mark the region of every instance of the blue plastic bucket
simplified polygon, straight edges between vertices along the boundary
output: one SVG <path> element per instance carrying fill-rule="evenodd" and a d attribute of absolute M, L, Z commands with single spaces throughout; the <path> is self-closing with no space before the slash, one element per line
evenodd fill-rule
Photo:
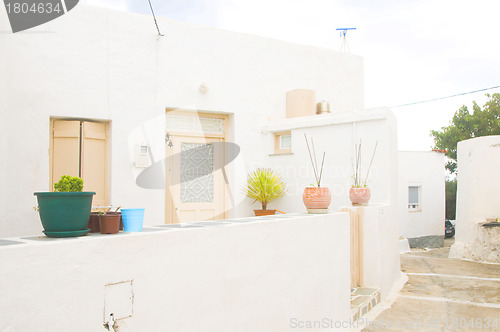
<path fill-rule="evenodd" d="M 136 208 L 134 209 L 121 209 L 122 218 L 123 222 L 124 230 L 126 232 L 141 232 L 143 227 L 143 223 L 145 208 Z"/>

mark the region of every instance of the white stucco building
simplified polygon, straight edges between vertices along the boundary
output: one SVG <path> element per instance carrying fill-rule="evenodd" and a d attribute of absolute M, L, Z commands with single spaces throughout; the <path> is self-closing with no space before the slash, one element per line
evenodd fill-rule
<path fill-rule="evenodd" d="M 500 135 L 475 138 L 458 142 L 457 199 L 456 228 L 455 242 L 450 251 L 450 257 L 457 258 L 462 258 L 495 263 L 500 263 L 500 228 L 496 222 L 500 221 L 500 196 L 498 188 L 500 188 L 500 178 L 497 173 L 500 166 Z"/>
<path fill-rule="evenodd" d="M 33 192 L 51 190 L 54 183 L 66 172 L 81 173 L 86 183 L 84 190 L 98 191 L 95 204 L 146 208 L 145 225 L 172 221 L 171 213 L 180 202 L 178 185 L 173 200 L 165 190 L 165 158 L 181 152 L 180 146 L 208 142 L 232 142 L 239 146 L 240 152 L 234 161 L 224 160 L 224 150 L 218 160 L 227 166 L 214 175 L 213 191 L 220 193 L 215 213 L 224 217 L 249 216 L 254 208 L 241 192 L 247 173 L 258 167 L 271 167 L 281 170 L 288 185 L 288 196 L 270 206 L 286 212 L 305 211 L 301 199 L 303 188 L 314 181 L 309 161 L 303 133 L 314 139 L 317 154 L 326 153 L 323 183 L 331 188 L 333 195 L 332 209 L 348 204 L 348 190 L 351 183 L 354 144 L 361 140 L 367 152 L 379 141 L 369 181 L 372 192 L 372 202 L 396 205 L 397 147 L 395 116 L 387 108 L 364 110 L 363 61 L 360 56 L 160 19 L 165 36 L 158 37 L 149 17 L 86 6 L 79 6 L 64 16 L 34 29 L 45 33 L 0 34 L 0 61 L 2 146 L 2 174 L 4 185 L 1 192 L 0 236 L 12 236 L 38 233 L 41 229 L 37 213 L 32 208 L 37 204 Z M 304 117 L 287 118 L 287 91 L 306 88 L 315 99 L 310 108 L 302 108 Z M 274 142 L 282 133 L 291 135 L 290 153 L 276 155 Z M 147 185 L 139 186 L 138 175 L 155 162 L 157 166 Z M 315 101 L 328 100 L 333 112 L 315 116 Z M 186 111 L 176 120 L 164 121 L 167 113 L 179 109 Z M 175 138 L 172 150 L 165 144 L 166 133 Z M 139 159 L 137 150 L 145 146 L 147 153 Z M 210 132 L 203 132 L 202 121 L 212 128 Z M 7 19 L 2 19 L 2 30 L 8 30 Z M 99 175 L 99 183 L 91 183 Z"/>
<path fill-rule="evenodd" d="M 367 169 L 370 151 L 379 142 L 368 181 L 372 195 L 370 205 L 363 210 L 366 227 L 359 227 L 359 263 L 356 268 L 364 285 L 378 290 L 384 299 L 400 276 L 398 246 L 398 161 L 396 120 L 389 108 L 364 109 L 363 60 L 360 56 L 160 19 L 163 36 L 158 36 L 150 17 L 81 5 L 62 17 L 24 33 L 0 35 L 0 152 L 9 158 L 0 158 L 0 246 L 3 270 L 0 274 L 0 329 L 19 328 L 27 330 L 48 326 L 60 330 L 101 326 L 109 317 L 107 303 L 132 303 L 123 312 L 130 330 L 163 328 L 179 331 L 227 328 L 240 331 L 281 330 L 293 314 L 313 319 L 330 314 L 341 321 L 351 318 L 350 295 L 351 223 L 359 213 L 337 212 L 348 205 L 355 144 L 362 140 L 364 152 L 362 168 Z M 69 172 L 84 177 L 86 190 L 97 191 L 94 206 L 144 207 L 146 232 L 113 236 L 87 236 L 66 241 L 43 238 L 33 192 L 50 190 L 61 175 Z M 280 171 L 288 187 L 287 195 L 269 206 L 288 213 L 273 219 L 249 219 L 255 206 L 242 192 L 249 171 L 265 166 Z M 332 190 L 331 214 L 309 217 L 302 202 L 303 189 L 315 181 L 303 134 L 313 139 L 317 156 L 326 155 L 322 184 Z M 333 112 L 316 115 L 316 102 L 328 101 Z M 57 317 L 72 315 L 78 310 L 85 312 L 74 321 L 57 321 Z M 39 299 L 21 312 L 10 308 L 25 303 L 25 299 Z M 5 12 L 0 11 L 0 30 L 9 31 Z M 197 177 L 184 182 L 185 169 L 198 171 Z M 199 222 L 182 230 L 177 223 L 187 221 Z M 22 318 L 33 313 L 44 319 L 28 321 Z M 202 223 L 205 219 L 222 220 Z M 133 316 L 126 310 L 134 307 Z"/>
<path fill-rule="evenodd" d="M 401 236 L 408 239 L 410 247 L 442 247 L 444 238 L 445 208 L 445 177 L 444 166 L 445 160 L 443 151 L 399 151 L 399 193 L 400 199 L 398 205 L 400 232 Z"/>

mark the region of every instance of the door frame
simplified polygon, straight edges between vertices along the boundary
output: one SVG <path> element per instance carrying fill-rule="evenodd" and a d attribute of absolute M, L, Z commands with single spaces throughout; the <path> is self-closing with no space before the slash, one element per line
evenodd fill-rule
<path fill-rule="evenodd" d="M 210 139 L 219 139 L 223 142 L 225 142 L 228 134 L 229 118 L 229 114 L 192 111 L 166 107 L 165 115 L 170 112 L 176 115 L 187 116 L 202 118 L 210 118 L 223 119 L 224 123 L 223 134 L 182 131 L 168 131 L 165 128 L 165 135 L 168 133 L 175 136 L 199 138 Z M 174 202 L 168 183 L 167 168 L 173 166 L 168 164 L 166 157 L 165 162 L 165 224 L 172 224 L 174 220 L 173 216 L 174 210 Z M 223 214 L 222 218 L 227 218 L 228 196 L 228 188 L 227 175 L 223 173 L 223 182 L 221 185 L 222 192 Z M 165 142 L 165 156 L 167 156 L 167 145 Z M 225 152 L 222 157 L 224 162 L 226 158 Z M 223 168 L 221 171 L 226 172 Z"/>

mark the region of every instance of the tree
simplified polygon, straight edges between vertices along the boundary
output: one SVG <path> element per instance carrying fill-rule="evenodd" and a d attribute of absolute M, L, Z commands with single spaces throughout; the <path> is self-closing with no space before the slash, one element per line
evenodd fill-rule
<path fill-rule="evenodd" d="M 456 172 L 457 166 L 457 143 L 463 140 L 478 137 L 492 135 L 500 135 L 500 93 L 496 93 L 492 95 L 486 94 L 489 99 L 483 107 L 483 109 L 473 100 L 473 111 L 472 115 L 464 104 L 454 115 L 449 126 L 442 127 L 440 131 L 431 130 L 431 136 L 434 136 L 435 149 L 447 149 L 446 156 L 450 158 L 446 165 L 446 167 L 452 174 Z"/>

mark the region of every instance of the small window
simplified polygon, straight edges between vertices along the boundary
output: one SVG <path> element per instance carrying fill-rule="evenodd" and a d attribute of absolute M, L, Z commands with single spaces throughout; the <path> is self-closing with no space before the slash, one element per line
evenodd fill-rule
<path fill-rule="evenodd" d="M 417 186 L 409 186 L 408 197 L 408 207 L 409 211 L 420 211 L 421 209 L 420 201 L 421 199 L 420 197 L 421 187 Z"/>
<path fill-rule="evenodd" d="M 285 132 L 281 133 L 276 133 L 275 136 L 275 140 L 274 153 L 277 154 L 288 154 L 292 152 L 292 145 L 291 132 Z"/>
<path fill-rule="evenodd" d="M 282 150 L 287 149 L 291 150 L 291 135 L 289 134 L 285 135 L 281 135 L 280 138 L 280 149 Z"/>

